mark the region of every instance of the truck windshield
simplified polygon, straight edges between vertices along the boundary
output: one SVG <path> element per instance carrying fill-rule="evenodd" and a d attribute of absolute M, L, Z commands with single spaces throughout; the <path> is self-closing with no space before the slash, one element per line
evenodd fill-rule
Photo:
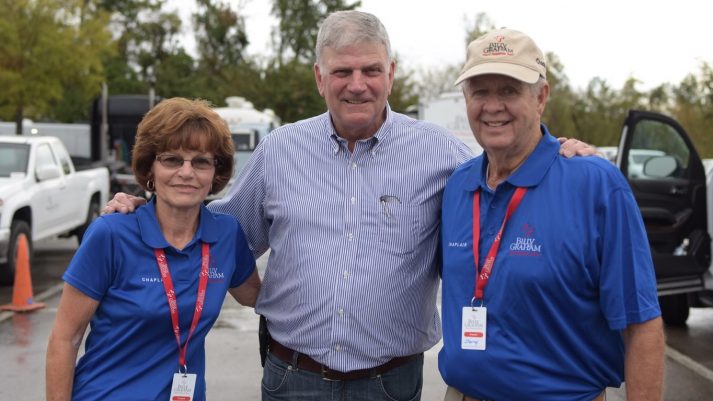
<path fill-rule="evenodd" d="M 20 173 L 26 173 L 30 146 L 26 144 L 0 143 L 0 177 L 9 177 L 13 173 L 19 172 Z"/>

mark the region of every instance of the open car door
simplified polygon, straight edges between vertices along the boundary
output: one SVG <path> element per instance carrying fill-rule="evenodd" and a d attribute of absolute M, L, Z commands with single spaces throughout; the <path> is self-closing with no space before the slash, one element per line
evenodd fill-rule
<path fill-rule="evenodd" d="M 703 274 L 710 266 L 711 248 L 707 227 L 706 194 L 706 178 L 702 161 L 685 131 L 675 120 L 659 114 L 640 111 L 630 111 L 623 128 L 617 159 L 617 164 L 628 180 L 641 211 L 648 236 L 655 268 L 659 295 L 664 320 L 670 324 L 684 324 L 688 316 L 688 293 L 703 290 Z"/>

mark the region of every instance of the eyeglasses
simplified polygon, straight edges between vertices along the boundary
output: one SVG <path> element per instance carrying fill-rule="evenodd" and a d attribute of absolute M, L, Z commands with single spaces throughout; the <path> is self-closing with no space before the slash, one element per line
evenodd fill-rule
<path fill-rule="evenodd" d="M 176 155 L 170 154 L 162 154 L 156 156 L 156 160 L 164 167 L 170 169 L 177 169 L 183 166 L 186 161 L 190 162 L 193 169 L 198 170 L 212 170 L 217 164 L 217 160 L 213 158 L 199 156 L 192 159 L 184 159 Z"/>

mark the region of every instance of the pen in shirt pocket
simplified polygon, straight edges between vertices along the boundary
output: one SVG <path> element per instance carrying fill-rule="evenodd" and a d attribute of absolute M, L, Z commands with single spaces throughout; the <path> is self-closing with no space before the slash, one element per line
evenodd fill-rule
<path fill-rule="evenodd" d="M 383 210 L 384 215 L 387 217 L 391 217 L 391 211 L 389 205 L 395 203 L 401 204 L 401 203 L 400 199 L 396 196 L 392 195 L 382 195 L 379 199 L 381 205 Z"/>

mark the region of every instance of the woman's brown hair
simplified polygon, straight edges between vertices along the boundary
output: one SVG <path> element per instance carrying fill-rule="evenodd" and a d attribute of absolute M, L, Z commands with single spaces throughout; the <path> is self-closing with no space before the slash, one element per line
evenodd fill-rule
<path fill-rule="evenodd" d="M 227 123 L 210 107 L 209 103 L 203 100 L 191 100 L 184 98 L 177 97 L 161 101 L 146 114 L 138 126 L 135 144 L 132 151 L 132 167 L 136 181 L 145 190 L 149 190 L 146 185 L 151 178 L 151 168 L 157 155 L 169 150 L 179 149 L 196 150 L 203 152 L 211 152 L 217 161 L 215 173 L 212 184 L 211 193 L 218 193 L 226 186 L 233 173 L 233 162 L 234 146 Z"/>

